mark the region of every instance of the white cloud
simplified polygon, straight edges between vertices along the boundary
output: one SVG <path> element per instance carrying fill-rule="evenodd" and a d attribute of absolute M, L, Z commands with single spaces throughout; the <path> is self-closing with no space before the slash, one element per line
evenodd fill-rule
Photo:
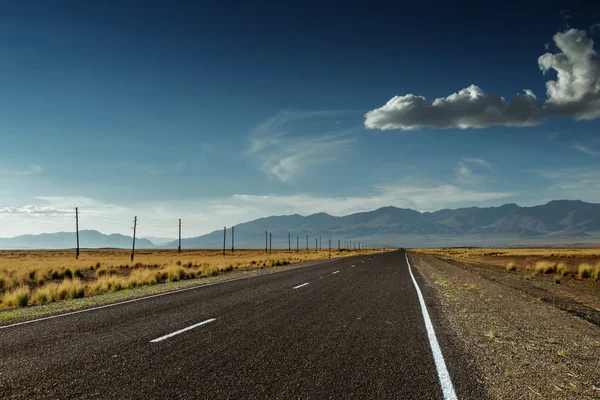
<path fill-rule="evenodd" d="M 543 169 L 533 171 L 549 183 L 545 190 L 547 198 L 554 199 L 577 199 L 590 202 L 597 203 L 600 196 L 600 171 L 595 169 L 573 168 L 562 168 L 558 169 Z"/>
<path fill-rule="evenodd" d="M 28 169 L 21 171 L 14 172 L 14 174 L 19 175 L 28 175 L 37 174 L 43 172 L 43 168 L 41 166 L 37 165 L 30 165 Z"/>
<path fill-rule="evenodd" d="M 593 40 L 582 30 L 571 29 L 556 34 L 553 39 L 558 49 L 557 54 L 547 53 L 538 58 L 539 68 L 545 73 L 553 68 L 558 74 L 557 80 L 546 83 L 548 97 L 544 104 L 538 100 L 531 90 L 525 89 L 524 94 L 520 94 L 508 101 L 498 94 L 487 93 L 477 86 L 472 85 L 449 96 L 429 101 L 424 97 L 411 94 L 393 97 L 383 106 L 365 113 L 365 123 L 366 128 L 386 130 L 412 130 L 424 128 L 446 129 L 451 128 L 467 129 L 472 128 L 484 128 L 492 125 L 511 126 L 530 126 L 540 124 L 545 116 L 560 114 L 572 115 L 575 119 L 594 119 L 600 117 L 600 62 L 593 48 Z"/>
<path fill-rule="evenodd" d="M 290 182 L 295 180 L 317 165 L 334 161 L 339 154 L 356 140 L 351 136 L 352 130 L 340 131 L 338 121 L 330 118 L 341 115 L 344 111 L 298 112 L 283 110 L 273 117 L 259 124 L 250 134 L 250 147 L 247 154 L 257 157 L 261 164 L 260 168 L 265 174 L 274 177 L 283 182 Z"/>
<path fill-rule="evenodd" d="M 387 130 L 391 129 L 410 130 L 420 129 L 425 127 L 442 129 L 453 128 L 465 129 L 470 128 L 482 128 L 492 125 L 515 126 L 529 126 L 539 124 L 542 116 L 541 105 L 531 91 L 525 89 L 525 94 L 519 94 L 510 101 L 506 101 L 502 96 L 485 92 L 475 84 L 444 98 L 438 98 L 431 102 L 424 97 L 411 94 L 394 97 L 381 107 L 365 114 L 365 124 L 366 128 Z"/>
<path fill-rule="evenodd" d="M 561 52 L 555 54 L 547 53 L 541 56 L 538 61 L 541 70 L 545 73 L 553 68 L 557 73 L 557 81 L 546 81 L 547 94 L 548 98 L 546 102 L 549 114 L 564 114 L 571 115 L 576 119 L 590 120 L 600 117 L 600 61 L 594 49 L 594 43 L 584 30 L 571 29 L 565 32 L 557 33 L 553 38 L 556 45 Z"/>
<path fill-rule="evenodd" d="M 595 156 L 600 156 L 600 151 L 596 151 L 580 143 L 576 142 L 575 142 L 573 146 L 575 149 L 588 155 Z"/>
<path fill-rule="evenodd" d="M 422 186 L 416 186 L 400 184 L 375 185 L 373 195 L 340 197 L 324 197 L 307 194 L 289 195 L 263 195 L 257 196 L 245 194 L 233 195 L 234 199 L 247 204 L 251 204 L 255 207 L 270 210 L 269 214 L 277 213 L 288 214 L 294 213 L 307 214 L 319 212 L 326 212 L 332 215 L 345 215 L 350 213 L 367 211 L 386 206 L 393 206 L 416 209 L 420 211 L 430 211 L 451 206 L 471 205 L 475 203 L 501 199 L 513 196 L 513 193 L 505 192 L 489 192 L 466 189 L 454 185 Z"/>
<path fill-rule="evenodd" d="M 462 161 L 469 163 L 475 164 L 481 166 L 482 166 L 493 172 L 494 172 L 494 170 L 490 164 L 488 162 L 481 158 L 463 158 Z"/>

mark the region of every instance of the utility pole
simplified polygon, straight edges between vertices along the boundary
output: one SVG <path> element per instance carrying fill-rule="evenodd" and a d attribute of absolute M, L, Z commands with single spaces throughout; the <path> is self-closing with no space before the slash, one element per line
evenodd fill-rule
<path fill-rule="evenodd" d="M 179 219 L 179 233 L 178 250 L 178 254 L 182 253 L 181 252 L 181 219 Z"/>
<path fill-rule="evenodd" d="M 76 260 L 78 259 L 79 253 L 79 240 L 78 221 L 78 209 L 76 206 L 76 239 L 77 243 L 76 254 Z"/>
<path fill-rule="evenodd" d="M 265 252 L 268 253 L 268 233 L 269 232 L 265 231 Z"/>
<path fill-rule="evenodd" d="M 319 236 L 319 250 L 322 250 L 321 242 L 322 244 L 321 240 L 321 236 Z"/>
<path fill-rule="evenodd" d="M 339 238 L 338 240 L 338 251 L 340 251 L 341 246 L 341 242 Z"/>
<path fill-rule="evenodd" d="M 269 233 L 269 254 L 271 254 L 272 250 L 272 233 Z"/>
<path fill-rule="evenodd" d="M 292 234 L 288 233 L 288 251 L 291 251 L 291 235 Z"/>
<path fill-rule="evenodd" d="M 225 256 L 226 246 L 226 227 L 224 227 L 224 233 L 223 250 L 223 256 Z"/>
<path fill-rule="evenodd" d="M 329 258 L 331 258 L 331 237 L 329 240 Z"/>
<path fill-rule="evenodd" d="M 308 252 L 308 235 L 306 235 L 306 249 Z"/>
<path fill-rule="evenodd" d="M 318 252 L 318 240 L 319 239 L 315 238 L 315 251 Z"/>
<path fill-rule="evenodd" d="M 297 235 L 297 254 L 299 251 L 299 238 Z"/>
<path fill-rule="evenodd" d="M 232 226 L 231 231 L 232 248 L 231 251 L 233 255 L 234 252 L 234 226 Z"/>
<path fill-rule="evenodd" d="M 134 218 L 133 237 L 133 241 L 131 257 L 131 261 L 135 260 L 134 259 L 135 243 L 136 235 L 137 217 L 136 215 Z"/>

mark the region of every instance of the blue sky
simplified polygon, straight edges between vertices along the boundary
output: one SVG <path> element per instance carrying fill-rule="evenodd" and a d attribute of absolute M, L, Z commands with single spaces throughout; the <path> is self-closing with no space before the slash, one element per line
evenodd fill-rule
<path fill-rule="evenodd" d="M 600 202 L 600 64 L 597 56 L 600 26 L 600 10 L 590 5 L 561 3 L 496 7 L 492 16 L 488 5 L 393 5 L 371 2 L 349 8 L 323 2 L 238 4 L 223 2 L 22 2 L 4 5 L 0 27 L 0 188 L 0 237 L 73 229 L 73 207 L 82 210 L 81 228 L 130 234 L 131 220 L 138 215 L 140 236 L 175 236 L 177 218 L 184 220 L 184 236 L 193 236 L 263 216 L 275 214 L 327 212 L 336 216 L 391 205 L 422 210 L 516 203 L 529 206 L 560 198 Z"/>

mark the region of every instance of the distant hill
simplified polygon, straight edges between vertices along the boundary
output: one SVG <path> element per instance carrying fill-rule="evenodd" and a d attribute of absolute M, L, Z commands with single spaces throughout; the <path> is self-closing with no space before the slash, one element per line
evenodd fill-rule
<path fill-rule="evenodd" d="M 292 248 L 296 248 L 296 237 L 299 237 L 299 248 L 306 248 L 306 235 L 309 236 L 309 248 L 314 248 L 316 237 L 322 236 L 322 247 L 326 247 L 326 243 L 329 238 L 333 239 L 332 247 L 337 248 L 337 240 L 347 239 L 365 241 L 375 245 L 418 247 L 445 246 L 504 246 L 537 245 L 541 246 L 556 245 L 600 245 L 600 204 L 588 203 L 577 200 L 558 200 L 543 205 L 528 207 L 521 207 L 515 204 L 506 204 L 499 207 L 447 209 L 424 213 L 409 209 L 390 207 L 338 217 L 323 213 L 306 216 L 297 215 L 272 216 L 236 225 L 235 232 L 236 248 L 265 248 L 265 231 L 272 233 L 273 247 L 288 248 L 288 232 L 292 237 Z M 182 248 L 221 248 L 223 243 L 223 231 L 216 231 L 206 235 L 182 240 Z M 165 247 L 173 248 L 178 247 L 175 240 Z M 231 246 L 231 238 L 228 230 L 227 247 Z"/>
<path fill-rule="evenodd" d="M 23 235 L 10 238 L 0 238 L 0 249 L 63 249 L 76 247 L 76 239 L 75 232 L 58 232 L 56 233 L 47 233 L 36 235 Z M 132 237 L 119 234 L 114 234 L 106 235 L 94 230 L 81 230 L 79 234 L 80 248 L 130 248 L 132 245 Z M 136 248 L 155 248 L 154 244 L 146 239 L 136 238 Z"/>
<path fill-rule="evenodd" d="M 327 248 L 328 239 L 332 238 L 332 247 L 337 249 L 337 240 L 356 240 L 382 246 L 397 247 L 484 246 L 600 246 L 600 204 L 571 200 L 560 200 L 537 206 L 521 207 L 515 204 L 506 204 L 499 207 L 447 209 L 431 212 L 421 212 L 393 207 L 385 207 L 372 211 L 337 217 L 322 213 L 305 216 L 297 215 L 271 216 L 235 225 L 235 248 L 265 248 L 265 231 L 272 233 L 273 248 L 288 248 L 288 232 L 291 238 L 291 247 L 296 248 L 296 236 L 301 249 L 306 247 L 306 235 L 310 236 L 308 246 L 314 250 L 315 238 L 322 237 L 322 248 Z M 75 233 L 60 232 L 40 235 L 25 235 L 7 239 L 0 239 L 0 248 L 71 248 L 75 246 Z M 98 248 L 102 247 L 127 248 L 131 246 L 131 237 L 116 234 L 105 235 L 95 231 L 80 231 L 80 244 L 82 248 Z M 182 248 L 223 248 L 223 230 L 204 235 L 182 240 Z M 177 248 L 177 241 L 154 245 L 150 240 L 137 238 L 136 248 Z M 229 228 L 227 234 L 227 248 L 231 249 L 231 238 Z"/>

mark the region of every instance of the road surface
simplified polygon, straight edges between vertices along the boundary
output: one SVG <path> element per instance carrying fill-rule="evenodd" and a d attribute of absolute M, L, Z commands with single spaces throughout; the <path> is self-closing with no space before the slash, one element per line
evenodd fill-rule
<path fill-rule="evenodd" d="M 439 309 L 416 270 L 412 267 L 413 279 L 403 250 L 384 254 L 346 258 L 272 274 L 211 285 L 105 308 L 25 324 L 0 327 L 0 398 L 113 398 L 286 399 L 422 399 L 481 398 L 485 396 L 470 365 L 463 360 L 457 341 L 439 321 Z M 433 323 L 428 331 L 427 318 Z M 423 294 L 421 303 L 417 285 Z"/>

